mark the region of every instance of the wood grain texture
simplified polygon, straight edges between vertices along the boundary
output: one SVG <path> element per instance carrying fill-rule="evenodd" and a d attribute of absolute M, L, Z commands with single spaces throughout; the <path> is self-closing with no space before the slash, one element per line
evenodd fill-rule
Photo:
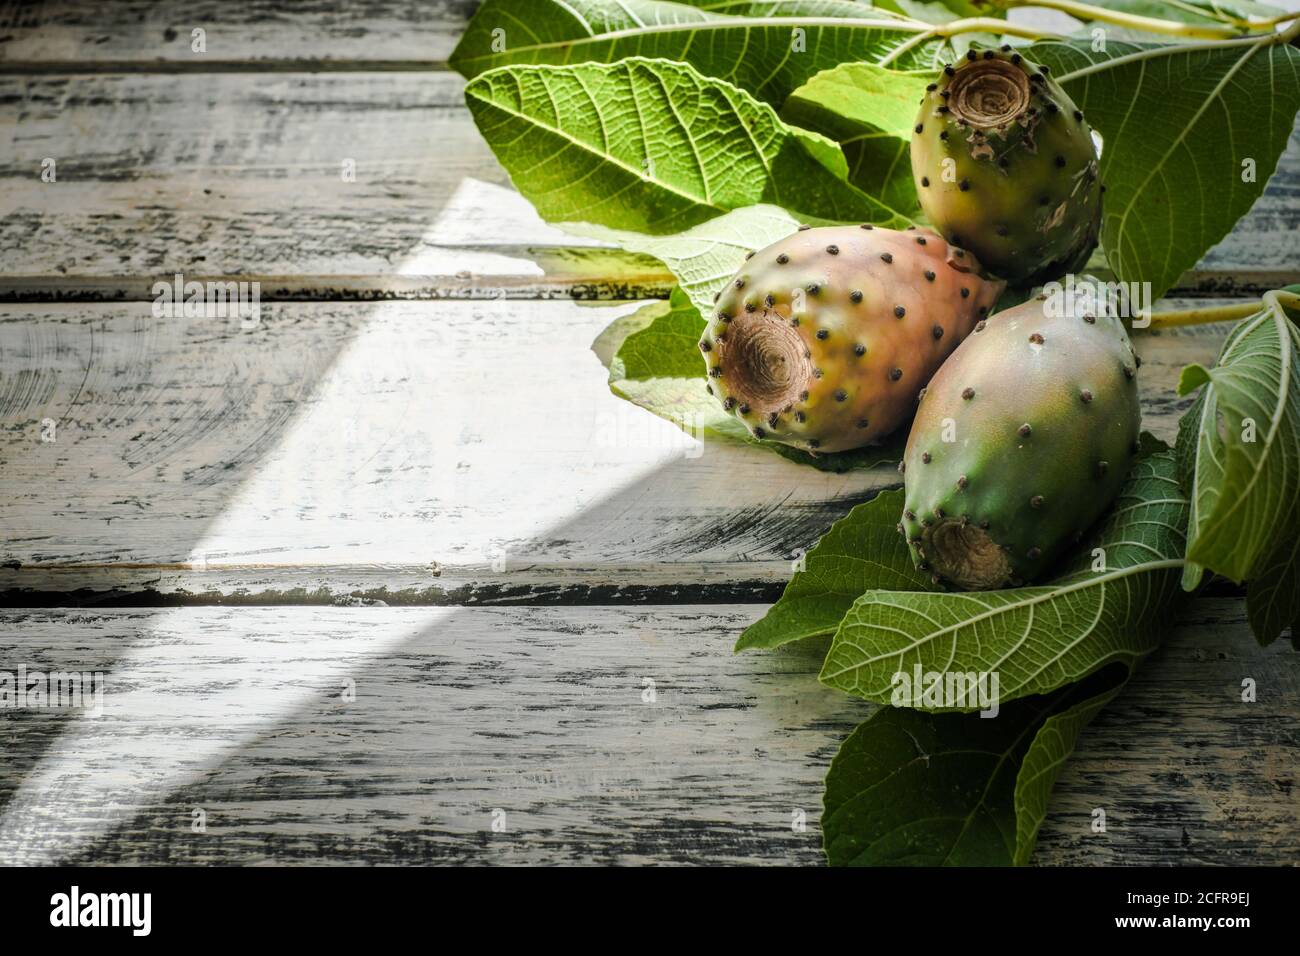
<path fill-rule="evenodd" d="M 901 480 L 892 465 L 840 475 L 818 472 L 751 445 L 689 438 L 674 426 L 612 395 L 590 343 L 611 320 L 634 307 L 593 308 L 574 303 L 481 302 L 265 305 L 259 326 L 244 330 L 235 319 L 154 318 L 147 304 L 13 306 L 0 312 L 0 585 L 13 601 L 35 600 L 23 591 L 141 593 L 201 600 L 328 602 L 350 596 L 389 603 L 632 600 L 670 603 L 703 597 L 771 599 L 790 574 L 790 563 L 851 507 Z M 1226 328 L 1207 326 L 1138 337 L 1146 429 L 1172 441 L 1184 401 L 1173 391 L 1183 364 L 1213 361 Z M 54 442 L 41 441 L 42 422 L 53 422 Z"/>
<path fill-rule="evenodd" d="M 0 78 L 0 101 L 14 106 L 0 115 L 0 137 L 14 143 L 0 160 L 0 296 L 58 295 L 149 300 L 152 283 L 180 272 L 193 277 L 236 275 L 260 278 L 264 296 L 374 297 L 381 294 L 482 296 L 552 294 L 623 296 L 629 279 L 663 293 L 669 285 L 662 266 L 644 260 L 595 254 L 595 244 L 548 227 L 514 191 L 463 107 L 463 80 L 451 74 L 406 75 L 362 73 L 342 75 L 95 76 Z M 44 159 L 54 159 L 57 182 L 40 181 Z M 356 176 L 345 182 L 345 162 Z"/>
<path fill-rule="evenodd" d="M 3 612 L 0 619 L 0 666 L 107 671 L 103 714 L 95 720 L 47 710 L 15 713 L 0 724 L 7 759 L 0 766 L 0 863 L 80 862 L 157 864 L 350 863 L 819 863 L 821 778 L 839 742 L 872 708 L 817 684 L 815 648 L 732 656 L 731 642 L 762 608 L 711 605 L 686 608 L 337 609 L 317 608 Z M 1300 708 L 1293 650 L 1255 646 L 1236 600 L 1201 600 L 1191 604 L 1166 645 L 1084 735 L 1077 755 L 1066 766 L 1042 832 L 1037 864 L 1293 863 L 1300 848 L 1292 779 L 1300 748 Z M 1257 681 L 1258 703 L 1239 701 L 1244 677 Z M 1107 833 L 1090 833 L 1094 807 L 1107 810 Z M 493 810 L 505 811 L 506 832 L 492 832 Z M 206 833 L 191 830 L 196 808 L 206 812 Z M 807 815 L 804 833 L 791 827 L 796 809 Z"/>
<path fill-rule="evenodd" d="M 661 264 L 642 256 L 631 256 L 546 225 L 514 190 L 463 107 L 463 80 L 452 73 L 323 73 L 319 74 L 103 75 L 0 76 L 0 141 L 12 146 L 0 153 L 0 299 L 149 299 L 152 282 L 180 272 L 192 277 L 238 275 L 262 280 L 264 298 L 517 297 L 636 298 L 665 295 L 673 280 Z M 1300 138 L 1293 137 L 1280 169 L 1253 210 L 1172 293 L 1230 295 L 1273 288 L 1300 278 L 1300 204 Z M 57 182 L 41 182 L 42 162 L 54 159 Z M 355 171 L 355 181 L 344 180 L 344 163 Z"/>
<path fill-rule="evenodd" d="M 813 648 L 733 657 L 731 643 L 763 607 L 718 602 L 772 600 L 790 574 L 789 561 L 851 507 L 898 478 L 893 471 L 824 476 L 750 447 L 685 442 L 675 428 L 610 395 L 590 342 L 609 321 L 672 284 L 661 264 L 570 236 L 539 221 L 477 135 L 446 62 L 473 0 L 262 1 L 0 2 L 0 300 L 85 299 L 90 305 L 8 305 L 0 309 L 0 602 L 298 604 L 335 606 L 0 610 L 0 665 L 105 670 L 106 713 L 95 721 L 50 711 L 0 713 L 0 863 L 819 863 L 821 779 L 838 743 L 871 709 L 818 685 Z M 1300 845 L 1293 774 L 1300 748 L 1294 652 L 1254 646 L 1238 599 L 1193 602 L 1168 644 L 1088 731 L 1063 773 L 1040 839 L 1039 864 L 1295 863 Z M 1252 213 L 1180 283 L 1184 291 L 1228 296 L 1300 279 L 1300 141 L 1294 135 L 1281 169 Z M 327 300 L 265 306 L 261 324 L 151 317 L 152 284 L 179 271 L 189 278 L 258 277 L 265 299 Z M 1225 329 L 1205 328 L 1139 338 L 1146 427 L 1169 439 L 1183 403 L 1172 390 L 1182 364 L 1212 361 Z M 602 310 L 544 298 L 625 300 Z M 1258 681 L 1259 704 L 1240 703 L 1242 678 Z M 1095 807 L 1107 810 L 1108 833 L 1090 833 Z M 205 29 L 208 52 L 190 51 L 193 27 Z M 58 182 L 40 182 L 45 158 L 56 159 Z M 492 833 L 493 809 L 505 811 L 506 832 Z M 208 814 L 205 834 L 191 829 L 196 808 Z M 390 298 L 488 301 L 346 302 Z"/>
<path fill-rule="evenodd" d="M 130 69 L 207 71 L 218 69 L 328 68 L 339 64 L 376 66 L 442 68 L 476 5 L 476 0 L 351 0 L 345 3 L 311 0 L 286 3 L 275 0 L 117 0 L 52 0 L 42 3 L 10 1 L 0 4 L 0 71 L 29 73 L 62 69 L 109 71 Z M 205 30 L 206 52 L 198 53 L 192 47 L 194 28 Z"/>

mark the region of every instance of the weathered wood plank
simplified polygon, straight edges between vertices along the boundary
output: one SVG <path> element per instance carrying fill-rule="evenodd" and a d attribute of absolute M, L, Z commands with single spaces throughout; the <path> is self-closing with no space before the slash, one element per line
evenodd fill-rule
<path fill-rule="evenodd" d="M 603 284 L 606 295 L 622 292 L 629 263 L 588 254 L 595 244 L 548 227 L 516 193 L 475 129 L 462 101 L 463 80 L 450 74 L 273 75 L 0 78 L 0 100 L 14 105 L 0 116 L 0 140 L 13 141 L 0 160 L 0 295 L 78 294 L 148 299 L 153 281 L 181 272 L 191 276 L 238 275 L 259 278 L 266 297 L 304 294 L 329 298 L 371 295 L 531 295 L 549 290 L 581 295 L 584 285 Z M 639 279 L 661 292 L 667 287 L 662 266 L 655 265 L 656 275 Z M 40 180 L 46 158 L 55 161 L 55 183 Z M 527 256 L 537 246 L 553 278 Z"/>
<path fill-rule="evenodd" d="M 664 295 L 673 281 L 661 265 L 565 233 L 544 223 L 517 193 L 479 135 L 462 103 L 463 80 L 451 73 L 276 74 L 1 76 L 0 158 L 0 298 L 149 298 L 152 282 L 180 271 L 190 277 L 236 275 L 261 279 L 266 298 L 493 297 L 559 296 L 633 298 Z M 1293 281 L 1300 266 L 1300 138 L 1294 138 L 1283 165 L 1252 212 L 1181 284 L 1185 294 L 1236 294 Z M 57 182 L 41 181 L 44 161 L 54 160 Z"/>
<path fill-rule="evenodd" d="M 591 308 L 572 302 L 296 303 L 264 305 L 260 325 L 243 330 L 235 319 L 153 318 L 146 304 L 9 306 L 0 312 L 0 589 L 16 589 L 9 601 L 50 600 L 24 592 L 142 592 L 196 600 L 324 603 L 350 596 L 388 602 L 641 600 L 652 602 L 770 596 L 790 575 L 790 562 L 854 505 L 900 479 L 892 466 L 835 476 L 797 465 L 761 448 L 712 440 L 702 443 L 610 393 L 591 342 L 611 320 L 635 307 Z M 1183 364 L 1212 362 L 1226 328 L 1210 326 L 1139 337 L 1146 428 L 1170 441 L 1185 402 L 1173 392 Z"/>
<path fill-rule="evenodd" d="M 482 575 L 490 589 L 527 597 L 534 574 L 547 581 L 569 568 L 596 585 L 657 583 L 652 568 L 681 570 L 676 583 L 694 586 L 700 564 L 729 565 L 724 578 L 779 580 L 795 547 L 807 547 L 836 516 L 897 474 L 825 475 L 758 449 L 697 441 L 610 394 L 591 342 L 610 320 L 632 308 L 592 309 L 573 303 L 486 302 L 268 305 L 258 328 L 244 331 L 232 320 L 151 318 L 149 306 L 37 306 L 0 322 L 4 373 L 4 560 L 22 565 L 5 584 L 21 587 L 72 565 L 70 581 L 98 586 L 209 589 L 193 576 L 220 569 L 253 584 L 253 593 L 296 589 L 336 596 L 335 568 L 351 583 L 391 581 L 417 593 L 442 594 Z M 56 442 L 40 441 L 40 422 L 56 421 Z M 741 473 L 753 481 L 738 490 L 729 476 Z"/>
<path fill-rule="evenodd" d="M 871 708 L 816 683 L 816 649 L 732 656 L 734 635 L 763 611 L 753 605 L 684 608 L 426 609 L 218 609 L 4 612 L 0 617 L 0 668 L 106 670 L 103 715 L 93 720 L 53 711 L 18 712 L 0 723 L 7 759 L 0 763 L 0 863 L 248 864 L 266 862 L 401 863 L 818 863 L 821 778 L 840 741 Z M 1295 653 L 1281 643 L 1262 651 L 1251 639 L 1238 601 L 1202 600 L 1191 605 L 1167 645 L 1088 731 L 1062 776 L 1042 834 L 1039 864 L 1291 863 L 1300 849 L 1292 776 L 1300 748 Z M 1242 704 L 1239 685 L 1246 676 L 1258 682 L 1259 703 Z M 1092 809 L 1106 809 L 1107 833 L 1091 833 Z M 492 832 L 494 810 L 504 811 L 505 832 Z M 195 810 L 205 813 L 206 832 L 192 831 Z M 791 827 L 797 809 L 807 816 L 805 832 Z"/>
<path fill-rule="evenodd" d="M 315 68 L 355 65 L 434 68 L 444 65 L 478 0 L 350 0 L 346 3 L 316 1 L 285 4 L 276 0 L 243 0 L 235 5 L 223 0 L 56 0 L 40 3 L 9 1 L 0 6 L 0 69 L 9 72 L 136 69 L 183 70 Z M 193 31 L 203 29 L 206 52 L 195 52 Z"/>

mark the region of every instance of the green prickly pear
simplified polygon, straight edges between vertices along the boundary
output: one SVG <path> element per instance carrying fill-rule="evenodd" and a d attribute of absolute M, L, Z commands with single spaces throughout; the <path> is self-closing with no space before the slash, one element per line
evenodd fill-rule
<path fill-rule="evenodd" d="M 952 242 L 973 251 L 989 271 L 1016 286 L 1031 286 L 1083 268 L 1099 237 L 1102 197 L 1097 148 L 1083 114 L 1043 67 L 1032 63 L 1005 45 L 998 51 L 969 52 L 966 59 L 945 67 L 924 96 L 911 141 L 911 161 L 921 207 L 935 228 Z"/>
<path fill-rule="evenodd" d="M 982 279 L 975 257 L 925 230 L 897 231 L 868 226 L 805 228 L 751 255 L 715 300 L 716 312 L 698 343 L 706 361 L 709 390 L 758 437 L 819 453 L 846 450 L 870 444 L 902 425 L 914 410 L 918 391 L 995 302 L 1005 283 Z"/>
<path fill-rule="evenodd" d="M 1140 408 L 1135 376 L 1139 362 L 1121 322 L 1109 310 L 1087 300 L 1041 296 L 980 323 L 933 378 L 919 406 L 904 455 L 905 509 L 900 529 L 906 535 L 916 566 L 965 589 L 987 589 L 1033 581 L 1100 516 L 1117 494 L 1138 451 Z"/>

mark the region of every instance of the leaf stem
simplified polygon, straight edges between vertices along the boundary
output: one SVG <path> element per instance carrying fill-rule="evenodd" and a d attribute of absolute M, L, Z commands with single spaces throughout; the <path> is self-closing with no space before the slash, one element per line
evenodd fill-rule
<path fill-rule="evenodd" d="M 1271 45 L 1285 45 L 1300 36 L 1300 19 L 1284 31 L 1262 34 L 1252 34 L 1227 40 L 1211 40 L 1192 42 L 1184 44 L 1160 44 L 1146 47 L 1113 59 L 1104 59 L 1056 77 L 1058 83 L 1070 83 L 1093 74 L 1113 69 L 1122 64 L 1151 60 L 1161 57 L 1180 54 L 1193 50 L 1218 50 L 1245 47 L 1260 48 Z"/>
<path fill-rule="evenodd" d="M 1272 35 L 1273 42 L 1278 45 L 1285 45 L 1300 36 L 1300 20 L 1296 20 L 1284 31 Z M 1291 16 L 1300 16 L 1299 12 Z"/>
<path fill-rule="evenodd" d="M 1232 305 L 1151 313 L 1150 324 L 1139 329 L 1153 331 L 1220 322 L 1235 321 L 1255 315 L 1266 309 L 1285 306 L 1300 311 L 1300 295 L 1283 289 L 1269 291 L 1262 298 Z"/>
<path fill-rule="evenodd" d="M 1268 19 L 1256 21 L 1247 21 L 1235 20 L 1234 22 L 1240 23 L 1252 29 L 1256 29 L 1264 27 L 1276 26 L 1286 22 L 1300 17 L 1300 11 L 1291 11 Z"/>
<path fill-rule="evenodd" d="M 1284 311 L 1287 307 L 1300 311 L 1300 295 L 1283 289 L 1267 292 L 1263 298 L 1264 305 L 1271 307 L 1276 306 Z"/>
<path fill-rule="evenodd" d="M 961 33 L 976 32 L 986 32 L 998 35 L 1007 35 L 1037 40 L 1050 39 L 1064 39 L 1060 35 L 1054 32 L 1016 24 L 998 18 L 984 17 L 975 17 L 956 20 L 945 24 L 936 25 L 931 32 L 935 36 L 951 37 Z"/>
<path fill-rule="evenodd" d="M 1151 313 L 1150 324 L 1143 328 L 1153 331 L 1212 323 L 1238 320 L 1258 313 L 1263 305 L 1259 300 L 1254 300 L 1244 303 L 1237 303 L 1232 305 Z"/>
<path fill-rule="evenodd" d="M 1240 27 L 1185 23 L 1148 17 L 1095 6 L 1075 0 L 1003 0 L 1006 7 L 1035 7 L 1056 10 L 1070 15 L 1082 21 L 1100 21 L 1145 32 L 1203 39 L 1223 39 L 1238 36 L 1242 31 Z"/>
<path fill-rule="evenodd" d="M 1003 19 L 978 17 L 956 20 L 945 24 L 933 25 L 893 49 L 889 54 L 878 61 L 879 66 L 886 67 L 906 53 L 929 40 L 940 37 L 950 38 L 962 33 L 975 32 L 991 32 L 998 35 L 1010 35 L 1033 40 L 1064 40 L 1061 35 L 1048 31 L 1044 31 L 1009 23 Z"/>

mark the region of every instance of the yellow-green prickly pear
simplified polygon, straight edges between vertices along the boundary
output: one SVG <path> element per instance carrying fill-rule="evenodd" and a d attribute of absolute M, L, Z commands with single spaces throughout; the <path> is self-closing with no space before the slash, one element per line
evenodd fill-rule
<path fill-rule="evenodd" d="M 1122 323 L 1100 303 L 1041 296 L 980 323 L 933 378 L 919 406 L 905 450 L 905 510 L 899 530 L 906 534 L 916 566 L 965 589 L 988 589 L 1032 581 L 1045 572 L 1068 545 L 1079 538 L 1114 500 L 1138 451 L 1140 413 L 1136 374 L 1139 362 Z"/>
<path fill-rule="evenodd" d="M 1083 268 L 1098 240 L 1104 187 L 1100 183 L 1097 148 L 1084 116 L 1044 67 L 1032 63 L 1006 45 L 1001 50 L 969 51 L 967 58 L 946 67 L 928 87 L 917 118 L 911 144 L 911 161 L 921 207 L 933 226 L 953 244 L 974 251 L 986 269 L 1017 287 L 1031 286 Z"/>

